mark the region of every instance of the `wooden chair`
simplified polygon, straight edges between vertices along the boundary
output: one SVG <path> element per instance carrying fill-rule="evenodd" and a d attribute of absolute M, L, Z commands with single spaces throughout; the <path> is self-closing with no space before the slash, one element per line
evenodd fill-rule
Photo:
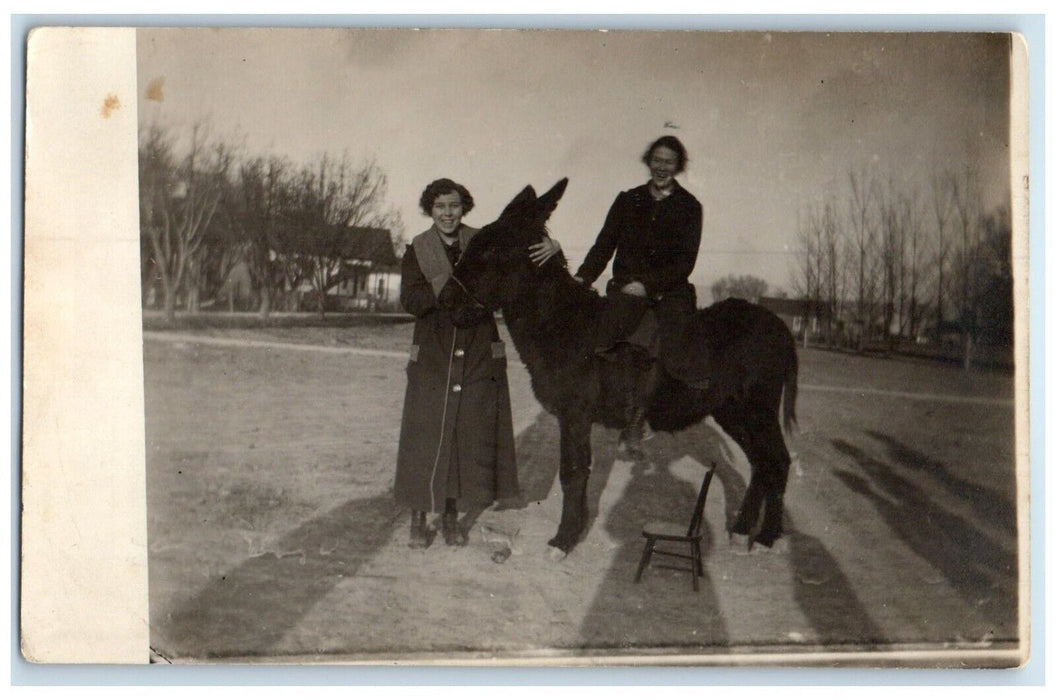
<path fill-rule="evenodd" d="M 647 540 L 635 577 L 635 583 L 640 582 L 642 574 L 654 553 L 689 560 L 691 564 L 693 590 L 699 591 L 699 576 L 703 575 L 703 569 L 701 548 L 703 513 L 706 499 L 715 468 L 714 462 L 706 471 L 687 529 L 673 523 L 656 521 L 647 523 L 643 528 L 642 535 Z M 690 553 L 686 554 L 655 548 L 657 541 L 665 541 L 688 544 Z"/>

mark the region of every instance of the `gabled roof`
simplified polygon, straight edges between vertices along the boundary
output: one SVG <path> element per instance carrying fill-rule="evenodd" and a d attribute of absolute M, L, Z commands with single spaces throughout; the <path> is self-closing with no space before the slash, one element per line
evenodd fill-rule
<path fill-rule="evenodd" d="M 318 229 L 298 231 L 295 235 L 286 238 L 285 250 L 280 252 L 316 255 L 339 256 L 345 260 L 369 261 L 375 266 L 399 266 L 399 261 L 395 254 L 390 230 L 382 228 L 346 226 L 334 225 L 323 231 Z"/>
<path fill-rule="evenodd" d="M 396 257 L 390 231 L 386 229 L 366 227 L 347 227 L 345 238 L 342 245 L 342 251 L 344 259 L 369 260 L 378 266 L 399 265 Z"/>

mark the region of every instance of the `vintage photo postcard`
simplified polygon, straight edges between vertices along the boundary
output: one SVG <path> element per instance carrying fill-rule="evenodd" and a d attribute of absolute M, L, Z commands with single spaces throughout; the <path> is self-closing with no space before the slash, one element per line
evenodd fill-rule
<path fill-rule="evenodd" d="M 27 53 L 21 652 L 40 663 L 249 663 L 789 666 L 1018 668 L 1031 657 L 1028 443 L 1026 43 L 1011 32 L 878 33 L 528 30 L 142 28 L 40 28 L 29 36 Z"/>

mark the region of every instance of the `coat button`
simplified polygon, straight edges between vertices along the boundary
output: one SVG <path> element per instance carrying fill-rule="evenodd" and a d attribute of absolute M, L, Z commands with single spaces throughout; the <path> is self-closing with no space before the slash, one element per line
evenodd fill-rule
<path fill-rule="evenodd" d="M 459 357 L 460 358 L 464 356 L 465 352 L 462 348 L 455 350 L 454 355 L 455 357 Z"/>
<path fill-rule="evenodd" d="M 462 388 L 460 384 L 456 384 L 452 386 L 452 391 L 456 393 L 461 392 Z"/>

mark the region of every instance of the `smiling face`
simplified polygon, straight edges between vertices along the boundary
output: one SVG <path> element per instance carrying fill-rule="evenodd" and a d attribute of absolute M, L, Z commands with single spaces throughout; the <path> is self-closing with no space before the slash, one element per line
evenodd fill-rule
<path fill-rule="evenodd" d="M 454 236 L 460 226 L 463 214 L 463 206 L 460 194 L 457 191 L 438 195 L 433 202 L 430 214 L 437 228 L 441 234 L 450 237 Z"/>
<path fill-rule="evenodd" d="M 651 152 L 648 164 L 652 183 L 658 190 L 667 190 L 673 183 L 673 179 L 679 169 L 679 155 L 673 150 L 665 146 L 658 146 Z"/>

